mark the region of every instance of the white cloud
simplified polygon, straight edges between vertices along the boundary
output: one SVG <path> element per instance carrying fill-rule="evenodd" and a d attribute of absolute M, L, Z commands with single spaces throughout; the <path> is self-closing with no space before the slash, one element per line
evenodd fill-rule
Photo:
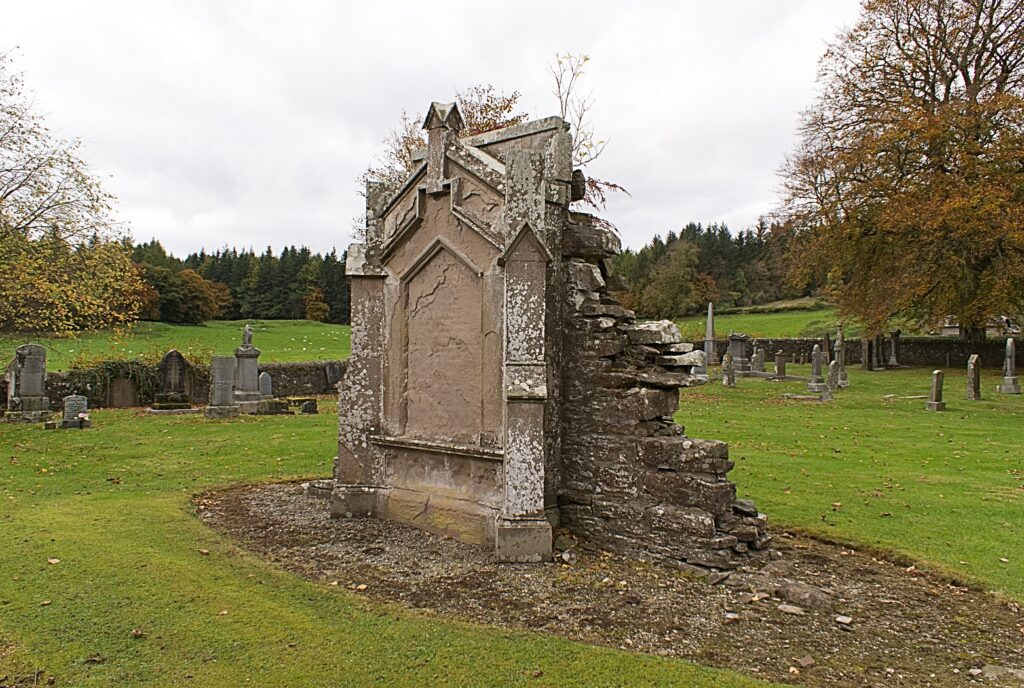
<path fill-rule="evenodd" d="M 589 173 L 623 184 L 633 195 L 614 197 L 606 213 L 633 247 L 690 221 L 725 222 L 734 230 L 750 225 L 776 202 L 776 170 L 793 144 L 798 112 L 813 99 L 816 62 L 827 40 L 856 17 L 858 0 L 798 0 L 664 3 L 634 2 L 479 4 L 467 9 L 410 2 L 375 3 L 204 1 L 88 2 L 40 0 L 6 7 L 0 30 L 0 50 L 20 46 L 16 59 L 55 130 L 84 139 L 86 157 L 119 198 L 119 213 L 140 241 L 155 236 L 178 255 L 204 247 L 306 244 L 319 251 L 349 244 L 351 219 L 360 213 L 362 200 L 354 182 L 404 108 L 418 113 L 432 100 L 451 100 L 455 90 L 480 82 L 523 93 L 523 107 L 534 116 L 556 111 L 547 66 L 555 52 L 586 52 L 592 56 L 586 83 L 595 98 L 594 120 L 610 146 Z"/>

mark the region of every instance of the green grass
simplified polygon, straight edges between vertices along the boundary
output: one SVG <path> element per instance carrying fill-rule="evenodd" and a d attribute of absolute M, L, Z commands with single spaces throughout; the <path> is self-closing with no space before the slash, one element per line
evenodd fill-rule
<path fill-rule="evenodd" d="M 310 583 L 251 555 L 199 523 L 190 505 L 190 496 L 213 486 L 328 474 L 335 449 L 336 417 L 329 403 L 322 416 L 248 417 L 233 421 L 209 421 L 197 416 L 155 417 L 124 410 L 95 410 L 93 430 L 48 432 L 36 427 L 0 425 L 0 676 L 25 676 L 40 669 L 60 686 L 437 686 L 684 686 L 740 688 L 765 685 L 739 675 L 701 668 L 682 661 L 584 645 L 543 635 L 450 622 L 367 601 L 342 588 Z M 141 629 L 146 637 L 133 638 L 132 629 Z"/>
<path fill-rule="evenodd" d="M 336 418 L 329 403 L 321 416 L 255 417 L 213 422 L 196 416 L 153 417 L 126 410 L 96 410 L 93 430 L 56 432 L 29 426 L 0 426 L 0 676 L 24 676 L 38 668 L 57 677 L 57 685 L 92 686 L 246 685 L 273 686 L 449 685 L 454 686 L 755 686 L 751 679 L 674 660 L 587 646 L 551 637 L 445 621 L 362 599 L 347 590 L 308 582 L 255 557 L 202 525 L 192 512 L 189 496 L 215 486 L 327 474 L 335 450 Z M 947 412 L 926 413 L 921 400 L 885 399 L 887 394 L 920 394 L 928 390 L 928 370 L 869 373 L 851 369 L 852 386 L 827 405 L 780 400 L 780 393 L 801 391 L 802 385 L 742 379 L 733 391 L 714 385 L 684 390 L 679 415 L 690 435 L 730 441 L 740 495 L 752 496 L 775 524 L 893 551 L 1024 601 L 1020 528 L 1024 520 L 1024 466 L 1020 438 L 1024 399 L 994 394 L 995 372 L 985 378 L 985 401 L 962 401 L 963 375 L 947 377 Z M 145 638 L 132 638 L 135 627 L 145 631 Z"/>
<path fill-rule="evenodd" d="M 837 322 L 833 309 L 796 310 L 773 313 L 740 313 L 715 315 L 716 336 L 720 339 L 726 338 L 730 332 L 744 333 L 752 337 L 773 338 L 804 337 L 820 337 L 826 332 L 834 334 Z M 692 316 L 676 320 L 685 340 L 702 340 L 705 334 L 706 316 Z M 855 333 L 848 329 L 848 337 Z"/>
<path fill-rule="evenodd" d="M 0 363 L 13 358 L 14 348 L 29 341 L 42 344 L 48 348 L 48 370 L 64 370 L 75 360 L 106 358 L 119 359 L 140 357 L 156 360 L 169 349 L 176 348 L 187 356 L 205 363 L 211 354 L 231 354 L 241 341 L 242 328 L 246 322 L 251 322 L 254 330 L 254 345 L 261 350 L 261 362 L 286 362 L 348 358 L 351 333 L 348 326 L 327 324 L 302 320 L 267 321 L 211 321 L 202 325 L 173 325 L 164 323 L 138 322 L 126 335 L 120 336 L 105 332 L 85 334 L 74 338 L 54 338 L 0 335 Z"/>
<path fill-rule="evenodd" d="M 930 371 L 915 369 L 872 373 L 850 370 L 852 387 L 839 391 L 835 402 L 824 404 L 779 399 L 782 392 L 803 392 L 804 384 L 742 379 L 735 390 L 717 384 L 684 390 L 678 419 L 692 436 L 727 440 L 736 467 L 731 475 L 742 494 L 753 497 L 772 522 L 837 539 L 892 550 L 926 561 L 948 573 L 1024 600 L 1024 533 L 1024 446 L 1020 434 L 1024 423 L 1024 398 L 994 393 L 998 371 L 989 371 L 984 380 L 984 401 L 966 402 L 964 373 L 946 371 L 946 412 L 924 412 L 924 399 L 885 399 L 890 394 L 905 396 L 928 393 Z"/>

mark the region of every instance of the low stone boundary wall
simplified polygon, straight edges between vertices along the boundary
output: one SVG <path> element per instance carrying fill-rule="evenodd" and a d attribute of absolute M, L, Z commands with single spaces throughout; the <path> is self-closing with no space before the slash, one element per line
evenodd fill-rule
<path fill-rule="evenodd" d="M 138 363 L 119 363 L 111 369 L 98 368 L 47 373 L 46 391 L 53 409 L 60 409 L 64 395 L 79 394 L 88 397 L 89 407 L 123 408 L 149 405 L 152 401 L 158 384 L 157 366 Z M 267 372 L 271 375 L 274 395 L 280 397 L 336 393 L 335 386 L 344 374 L 347 362 L 340 360 L 285 363 L 268 363 L 259 365 L 259 372 Z M 186 390 L 195 404 L 206 404 L 210 392 L 210 367 L 204 364 L 190 365 L 186 378 Z M 6 391 L 0 388 L 0 396 L 5 396 Z"/>
<path fill-rule="evenodd" d="M 968 345 L 958 338 L 932 337 L 900 337 L 897 350 L 897 360 L 900 365 L 914 367 L 965 368 L 968 356 L 977 353 L 980 357 L 983 368 L 1002 369 L 1005 352 L 1005 339 L 989 339 L 979 345 Z M 771 370 L 776 352 L 780 350 L 792 361 L 795 356 L 803 354 L 808 362 L 814 345 L 823 343 L 821 339 L 807 338 L 751 338 L 748 344 L 750 355 L 755 345 L 766 349 L 766 366 Z M 861 363 L 861 340 L 857 338 L 847 338 L 845 359 L 847 366 Z M 728 345 L 728 339 L 716 340 L 717 366 Z M 886 337 L 884 352 L 887 360 L 891 340 Z M 695 349 L 704 349 L 704 340 L 693 341 Z M 1016 338 L 1018 351 L 1024 344 L 1024 340 Z M 830 333 L 831 343 L 834 347 L 834 333 Z M 832 349 L 830 356 L 835 355 Z"/>

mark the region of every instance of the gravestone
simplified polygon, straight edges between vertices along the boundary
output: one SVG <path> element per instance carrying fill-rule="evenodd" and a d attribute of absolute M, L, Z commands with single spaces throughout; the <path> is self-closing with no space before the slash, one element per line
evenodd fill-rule
<path fill-rule="evenodd" d="M 901 330 L 897 329 L 890 332 L 890 351 L 887 365 L 894 368 L 899 366 L 897 354 L 899 343 L 899 339 L 901 335 Z"/>
<path fill-rule="evenodd" d="M 87 397 L 80 395 L 70 395 L 63 398 L 63 414 L 60 429 L 82 429 L 91 427 L 91 422 L 88 417 L 88 402 Z"/>
<path fill-rule="evenodd" d="M 823 369 L 826 368 L 831 359 L 830 358 L 832 350 L 832 344 L 830 340 L 828 332 L 827 331 L 823 333 L 821 341 L 821 349 L 823 356 L 823 362 L 822 360 Z"/>
<path fill-rule="evenodd" d="M 760 347 L 755 347 L 753 356 L 751 359 L 751 371 L 761 373 L 765 372 L 765 349 Z"/>
<path fill-rule="evenodd" d="M 929 398 L 925 406 L 926 410 L 931 411 L 944 411 L 946 407 L 943 397 L 943 389 L 944 373 L 940 370 L 935 370 L 932 374 L 932 381 Z"/>
<path fill-rule="evenodd" d="M 260 399 L 258 361 L 261 351 L 252 345 L 253 332 L 250 325 L 246 324 L 243 330 L 242 345 L 234 351 L 235 361 L 234 402 L 242 414 L 253 414 L 257 412 Z"/>
<path fill-rule="evenodd" d="M 744 376 L 750 372 L 750 360 L 746 354 L 749 337 L 747 335 L 739 333 L 729 333 L 729 339 L 728 350 L 732 355 L 733 364 L 735 373 L 739 376 Z"/>
<path fill-rule="evenodd" d="M 234 356 L 213 356 L 211 362 L 211 370 L 210 401 L 204 412 L 207 417 L 218 418 L 237 416 L 240 412 L 239 405 L 235 402 L 234 387 L 236 361 Z"/>
<path fill-rule="evenodd" d="M 158 365 L 158 373 L 160 380 L 160 391 L 156 393 L 151 409 L 158 411 L 187 410 L 192 408 L 191 400 L 186 392 L 186 376 L 188 372 L 188 363 L 181 353 L 172 349 L 165 354 Z"/>
<path fill-rule="evenodd" d="M 1003 378 L 1002 382 L 998 387 L 999 392 L 1005 394 L 1021 394 L 1021 390 L 1015 368 L 1016 361 L 1015 348 L 1015 342 L 1013 338 L 1006 339 L 1006 350 L 1003 368 Z"/>
<path fill-rule="evenodd" d="M 874 340 L 865 337 L 861 339 L 861 368 L 865 371 L 873 371 L 874 345 Z"/>
<path fill-rule="evenodd" d="M 17 348 L 13 359 L 6 369 L 7 397 L 5 420 L 15 422 L 41 422 L 50 418 L 50 402 L 46 394 L 46 351 L 44 347 L 34 344 L 26 344 Z"/>
<path fill-rule="evenodd" d="M 261 398 L 266 399 L 273 398 L 272 383 L 272 378 L 268 372 L 261 372 L 258 378 L 258 387 Z"/>
<path fill-rule="evenodd" d="M 874 355 L 872 362 L 872 370 L 885 370 L 884 357 L 884 346 L 885 338 L 882 334 L 878 334 L 874 339 L 874 345 L 873 349 Z"/>
<path fill-rule="evenodd" d="M 318 414 L 318 404 L 316 399 L 309 399 L 302 402 L 299 408 L 299 413 L 302 415 L 311 415 Z"/>
<path fill-rule="evenodd" d="M 834 360 L 829 363 L 829 367 L 824 388 L 821 393 L 821 399 L 824 401 L 830 401 L 834 399 L 834 394 L 838 388 L 839 376 L 839 371 L 838 362 Z"/>
<path fill-rule="evenodd" d="M 778 350 L 775 355 L 775 378 L 780 379 L 784 379 L 786 376 L 786 364 L 785 355 L 782 350 Z"/>
<path fill-rule="evenodd" d="M 982 400 L 981 383 L 980 358 L 978 354 L 973 354 L 968 358 L 967 367 L 967 384 L 966 395 L 968 400 Z"/>
<path fill-rule="evenodd" d="M 835 359 L 838 363 L 839 373 L 839 388 L 846 388 L 849 384 L 848 377 L 845 365 L 845 338 L 843 325 L 839 324 L 837 328 L 837 333 L 834 347 L 835 349 Z"/>
<path fill-rule="evenodd" d="M 822 374 L 823 368 L 823 355 L 819 344 L 815 344 L 814 348 L 811 355 L 811 361 L 812 369 L 811 374 L 808 380 L 807 389 L 810 392 L 819 393 L 823 391 L 825 386 L 825 380 Z"/>
<path fill-rule="evenodd" d="M 346 274 L 351 281 L 351 355 L 339 387 L 338 447 L 331 501 L 332 517 L 383 517 L 493 549 L 497 560 L 526 562 L 551 559 L 552 521 L 593 545 L 628 554 L 733 569 L 752 551 L 768 545 L 764 516 L 748 506 L 735 510 L 736 487 L 725 476 L 732 466 L 725 444 L 688 438 L 672 418 L 679 408 L 679 387 L 698 383 L 693 369 L 708 362 L 703 352 L 693 351 L 671 321 L 641 323 L 611 295 L 609 261 L 620 249 L 620 240 L 592 216 L 568 209 L 583 188 L 572 168 L 572 138 L 566 121 L 552 117 L 462 138 L 462 118 L 456 105 L 433 103 L 426 114 L 427 150 L 403 183 L 366 185 L 366 244 L 352 244 L 347 252 Z"/>
<path fill-rule="evenodd" d="M 714 338 L 714 311 L 713 302 L 709 302 L 708 305 L 704 342 L 705 362 L 713 362 L 717 360 L 716 344 Z M 709 375 L 708 363 L 696 369 L 695 374 L 703 379 L 707 379 Z"/>
<path fill-rule="evenodd" d="M 725 387 L 734 388 L 736 385 L 736 373 L 734 359 L 732 353 L 727 351 L 723 357 L 721 368 L 723 384 Z"/>
<path fill-rule="evenodd" d="M 108 386 L 105 406 L 109 408 L 129 408 L 140 406 L 138 391 L 135 382 L 131 378 L 123 377 L 116 377 L 111 380 Z"/>

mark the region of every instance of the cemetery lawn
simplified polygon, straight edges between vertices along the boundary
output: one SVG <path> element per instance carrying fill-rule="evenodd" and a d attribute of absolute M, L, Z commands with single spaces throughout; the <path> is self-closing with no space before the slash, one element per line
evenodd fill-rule
<path fill-rule="evenodd" d="M 688 436 L 727 440 L 736 467 L 729 476 L 737 483 L 739 496 L 751 496 L 773 524 L 860 546 L 897 552 L 941 573 L 982 585 L 1019 601 L 1024 599 L 1024 397 L 995 393 L 999 370 L 983 370 L 983 401 L 965 401 L 965 372 L 948 369 L 945 382 L 946 412 L 924 412 L 924 399 L 884 398 L 891 394 L 904 396 L 928 394 L 931 371 L 916 369 L 869 373 L 850 369 L 851 387 L 840 391 L 830 404 L 781 399 L 780 394 L 804 392 L 804 384 L 740 378 L 737 389 L 727 389 L 717 383 L 684 390 L 677 421 L 685 425 Z M 792 366 L 798 375 L 806 375 L 810 366 Z"/>
<path fill-rule="evenodd" d="M 230 355 L 240 343 L 242 330 L 246 322 L 251 322 L 254 332 L 254 345 L 262 351 L 260 362 L 287 362 L 342 359 L 348 357 L 350 345 L 350 326 L 303 320 L 243 320 L 239 321 L 210 321 L 201 325 L 178 325 L 155 322 L 137 322 L 124 336 L 109 332 L 90 333 L 72 338 L 39 337 L 32 335 L 0 335 L 0 361 L 6 362 L 12 358 L 16 347 L 29 341 L 47 346 L 47 368 L 52 371 L 67 369 L 74 360 L 127 359 L 140 357 L 157 362 L 166 351 L 176 348 L 188 358 L 207 363 L 210 355 Z"/>
<path fill-rule="evenodd" d="M 824 332 L 835 333 L 837 320 L 833 309 L 828 308 L 809 310 L 791 310 L 769 313 L 743 313 L 715 314 L 716 338 L 725 340 L 730 332 L 738 332 L 761 338 L 782 338 L 821 337 Z M 703 340 L 706 326 L 706 315 L 698 315 L 676 320 L 685 341 L 694 341 Z M 847 328 L 847 337 L 856 333 L 855 329 Z"/>
<path fill-rule="evenodd" d="M 156 417 L 129 410 L 94 410 L 92 430 L 46 431 L 39 426 L 0 426 L 0 685 L 43 686 L 53 676 L 55 686 L 416 686 L 670 686 L 742 688 L 767 685 L 732 673 L 705 669 L 683 661 L 596 647 L 543 635 L 440 620 L 393 606 L 370 602 L 348 589 L 309 582 L 253 555 L 199 522 L 191 498 L 216 486 L 327 475 L 336 446 L 336 405 L 321 400 L 321 416 L 246 417 L 232 421 L 209 421 L 200 416 Z"/>

